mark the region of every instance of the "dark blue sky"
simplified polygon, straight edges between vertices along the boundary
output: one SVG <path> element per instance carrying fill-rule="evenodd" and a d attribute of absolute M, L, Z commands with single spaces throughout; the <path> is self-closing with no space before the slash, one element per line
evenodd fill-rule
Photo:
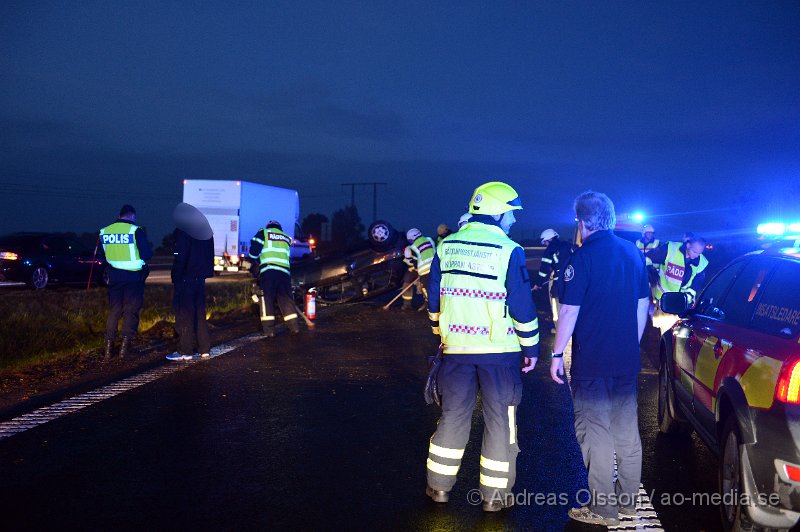
<path fill-rule="evenodd" d="M 661 215 L 652 221 L 664 233 L 744 228 L 761 219 L 800 215 L 800 2 L 296 2 L 103 2 L 4 1 L 0 9 L 0 232 L 27 229 L 94 230 L 112 220 L 123 202 L 133 203 L 155 242 L 171 229 L 170 210 L 181 198 L 181 178 L 241 179 L 298 189 L 303 213 L 330 213 L 350 202 L 343 182 L 380 181 L 378 215 L 405 229 L 414 225 L 431 234 L 439 222 L 456 223 L 474 186 L 489 179 L 507 180 L 522 194 L 524 207 L 515 236 L 530 237 L 548 226 L 569 227 L 572 198 L 587 188 L 608 192 L 620 211 L 638 208 Z M 372 190 L 364 188 L 355 197 L 365 224 L 372 220 Z M 691 216 L 674 213 L 714 210 Z"/>

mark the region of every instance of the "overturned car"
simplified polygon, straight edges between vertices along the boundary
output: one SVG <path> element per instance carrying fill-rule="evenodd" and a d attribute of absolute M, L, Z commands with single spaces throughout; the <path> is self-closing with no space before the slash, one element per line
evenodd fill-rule
<path fill-rule="evenodd" d="M 367 246 L 340 256 L 314 259 L 298 263 L 292 266 L 292 283 L 295 297 L 301 299 L 305 293 L 312 289 L 316 291 L 317 302 L 321 304 L 336 304 L 361 300 L 376 296 L 400 287 L 406 266 L 403 262 L 403 250 L 405 242 L 388 222 L 377 220 L 369 226 L 367 234 Z"/>

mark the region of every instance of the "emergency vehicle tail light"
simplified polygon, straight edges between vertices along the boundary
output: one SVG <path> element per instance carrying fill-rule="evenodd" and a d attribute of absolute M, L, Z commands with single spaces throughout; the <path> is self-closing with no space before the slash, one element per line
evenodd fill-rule
<path fill-rule="evenodd" d="M 796 482 L 800 482 L 800 467 L 790 464 L 784 463 L 785 472 L 787 477 L 792 481 Z"/>
<path fill-rule="evenodd" d="M 18 260 L 19 256 L 15 253 L 11 252 L 0 252 L 0 260 Z"/>
<path fill-rule="evenodd" d="M 800 404 L 800 359 L 794 359 L 782 368 L 776 387 L 776 399 L 782 402 L 787 403 Z"/>
<path fill-rule="evenodd" d="M 239 261 L 239 257 L 236 255 L 232 255 L 230 258 L 231 263 L 233 264 L 237 264 Z"/>

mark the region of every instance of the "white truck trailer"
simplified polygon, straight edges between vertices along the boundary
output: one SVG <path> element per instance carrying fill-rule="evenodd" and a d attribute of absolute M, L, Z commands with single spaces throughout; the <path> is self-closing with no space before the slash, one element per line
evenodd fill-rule
<path fill-rule="evenodd" d="M 197 207 L 207 218 L 213 231 L 215 248 L 214 268 L 216 272 L 247 270 L 250 265 L 248 251 L 251 238 L 272 219 L 278 221 L 286 233 L 293 237 L 292 258 L 301 258 L 310 253 L 309 244 L 302 239 L 297 221 L 300 215 L 298 191 L 244 181 L 212 180 L 183 180 L 183 201 Z"/>

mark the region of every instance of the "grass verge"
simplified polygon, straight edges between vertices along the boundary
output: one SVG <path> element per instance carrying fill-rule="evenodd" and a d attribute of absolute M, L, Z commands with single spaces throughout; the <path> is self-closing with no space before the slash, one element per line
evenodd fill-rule
<path fill-rule="evenodd" d="M 7 292 L 0 296 L 0 370 L 20 371 L 34 365 L 55 360 L 102 347 L 106 319 L 108 312 L 107 293 L 105 288 L 92 288 L 88 290 L 62 289 L 52 289 L 37 291 L 17 291 Z M 174 324 L 174 313 L 172 309 L 172 285 L 148 284 L 145 288 L 144 305 L 140 314 L 139 332 L 146 335 L 148 330 Z M 249 307 L 250 281 L 206 284 L 207 311 L 209 316 L 218 316 L 231 311 Z"/>

